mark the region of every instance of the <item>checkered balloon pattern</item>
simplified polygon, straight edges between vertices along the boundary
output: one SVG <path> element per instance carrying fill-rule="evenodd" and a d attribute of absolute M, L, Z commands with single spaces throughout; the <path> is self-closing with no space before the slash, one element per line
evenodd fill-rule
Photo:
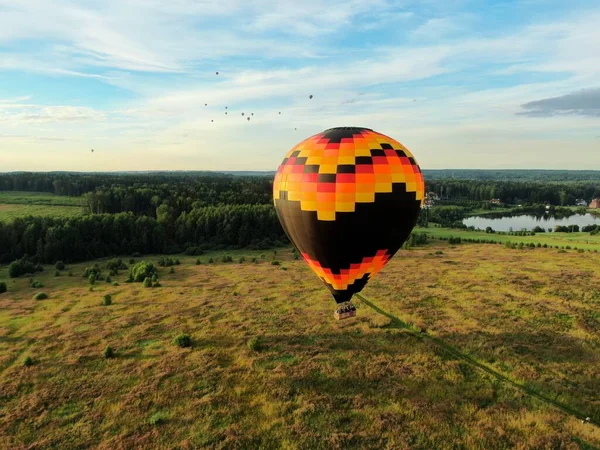
<path fill-rule="evenodd" d="M 404 243 L 414 226 L 424 199 L 424 180 L 419 167 L 410 151 L 396 140 L 366 128 L 342 127 L 327 130 L 301 142 L 288 152 L 275 175 L 273 190 L 275 207 L 284 230 L 309 265 L 328 287 L 338 303 L 350 300 L 353 294 L 360 291 L 373 276 L 382 268 Z"/>

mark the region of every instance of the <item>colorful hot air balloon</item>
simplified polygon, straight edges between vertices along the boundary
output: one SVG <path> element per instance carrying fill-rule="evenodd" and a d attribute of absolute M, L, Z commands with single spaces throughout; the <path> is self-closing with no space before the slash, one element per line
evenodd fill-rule
<path fill-rule="evenodd" d="M 424 182 L 420 168 L 409 151 L 397 141 L 367 128 L 341 127 L 327 130 L 302 141 L 287 153 L 276 173 L 273 187 L 274 201 L 278 216 L 284 230 L 308 264 L 328 287 L 337 303 L 349 302 L 353 294 L 360 292 L 369 280 L 378 273 L 408 238 L 415 224 L 424 199 Z"/>

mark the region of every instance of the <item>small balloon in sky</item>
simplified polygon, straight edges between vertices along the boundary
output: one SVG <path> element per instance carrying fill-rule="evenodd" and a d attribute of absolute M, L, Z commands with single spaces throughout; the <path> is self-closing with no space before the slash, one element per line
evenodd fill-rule
<path fill-rule="evenodd" d="M 250 117 L 247 117 L 247 120 L 250 121 Z"/>
<path fill-rule="evenodd" d="M 313 97 L 312 93 L 310 96 L 309 94 L 309 99 L 312 99 Z"/>
<path fill-rule="evenodd" d="M 219 75 L 219 72 L 217 70 L 216 75 Z"/>
<path fill-rule="evenodd" d="M 244 112 L 242 112 L 241 115 L 244 116 Z"/>

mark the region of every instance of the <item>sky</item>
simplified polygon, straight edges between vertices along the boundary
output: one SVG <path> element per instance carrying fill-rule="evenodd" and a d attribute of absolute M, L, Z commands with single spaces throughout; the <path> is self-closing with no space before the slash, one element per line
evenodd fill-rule
<path fill-rule="evenodd" d="M 411 150 L 423 169 L 484 168 L 600 169 L 600 3 L 596 0 L 443 0 L 168 0 L 0 0 L 0 172 L 20 170 L 38 171 L 233 170 L 275 170 L 286 152 L 303 139 L 334 126 L 364 126 L 393 137 Z"/>

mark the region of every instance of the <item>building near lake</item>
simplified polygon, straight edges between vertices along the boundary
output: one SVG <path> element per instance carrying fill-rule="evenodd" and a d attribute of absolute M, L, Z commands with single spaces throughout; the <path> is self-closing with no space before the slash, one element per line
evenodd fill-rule
<path fill-rule="evenodd" d="M 589 206 L 589 208 L 596 209 L 600 209 L 600 198 L 593 199 Z"/>

